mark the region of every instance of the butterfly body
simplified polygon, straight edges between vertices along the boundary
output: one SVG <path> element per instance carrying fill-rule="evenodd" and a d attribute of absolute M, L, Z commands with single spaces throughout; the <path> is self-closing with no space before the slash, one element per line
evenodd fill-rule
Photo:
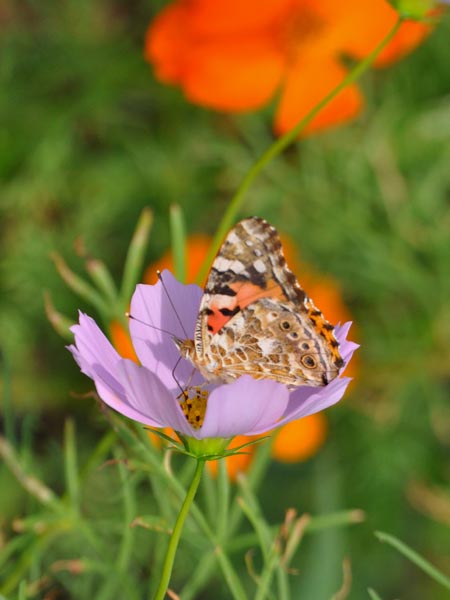
<path fill-rule="evenodd" d="M 331 325 L 308 297 L 286 264 L 279 236 L 274 228 L 263 219 L 252 217 L 237 224 L 228 234 L 213 263 L 201 302 L 193 340 L 175 340 L 182 356 L 192 362 L 208 381 L 231 382 L 245 373 L 257 379 L 273 379 L 292 388 L 302 385 L 323 386 L 336 377 L 343 363 Z"/>

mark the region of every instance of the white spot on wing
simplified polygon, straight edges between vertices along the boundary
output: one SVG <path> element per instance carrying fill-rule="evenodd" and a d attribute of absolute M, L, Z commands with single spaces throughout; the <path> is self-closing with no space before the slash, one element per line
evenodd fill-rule
<path fill-rule="evenodd" d="M 273 340 L 270 338 L 263 338 L 258 341 L 260 348 L 265 355 L 272 353 L 273 345 Z"/>
<path fill-rule="evenodd" d="M 260 273 L 264 273 L 266 270 L 266 268 L 264 262 L 260 259 L 259 259 L 255 261 L 253 265 L 256 270 Z"/>
<path fill-rule="evenodd" d="M 234 230 L 231 230 L 228 235 L 227 237 L 227 241 L 233 244 L 238 244 L 242 241 L 240 239 Z"/>
<path fill-rule="evenodd" d="M 217 270 L 224 272 L 230 270 L 235 273 L 239 274 L 245 271 L 245 266 L 241 261 L 237 260 L 230 260 L 220 256 L 218 256 L 214 265 Z"/>

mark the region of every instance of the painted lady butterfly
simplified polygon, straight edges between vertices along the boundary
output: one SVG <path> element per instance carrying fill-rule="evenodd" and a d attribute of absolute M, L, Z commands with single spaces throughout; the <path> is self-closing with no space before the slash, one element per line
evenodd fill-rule
<path fill-rule="evenodd" d="M 257 379 L 273 379 L 292 388 L 303 385 L 322 386 L 334 379 L 343 365 L 333 327 L 315 306 L 286 264 L 279 236 L 275 228 L 261 218 L 253 217 L 241 221 L 229 232 L 212 265 L 201 302 L 193 340 L 175 340 L 182 356 L 192 362 L 207 380 L 230 382 L 247 373 Z"/>

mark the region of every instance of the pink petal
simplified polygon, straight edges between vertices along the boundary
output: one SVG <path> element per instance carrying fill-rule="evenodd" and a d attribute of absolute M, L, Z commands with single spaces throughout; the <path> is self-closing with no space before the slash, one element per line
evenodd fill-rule
<path fill-rule="evenodd" d="M 123 359 L 119 365 L 120 379 L 126 394 L 129 407 L 138 411 L 157 424 L 156 427 L 169 427 L 187 435 L 192 435 L 192 429 L 184 416 L 177 400 L 167 389 L 159 379 L 144 367 L 140 367 L 134 361 Z M 126 410 L 120 410 L 127 416 Z"/>
<path fill-rule="evenodd" d="M 163 425 L 149 417 L 129 404 L 126 391 L 121 381 L 121 363 L 125 362 L 114 349 L 97 325 L 93 319 L 80 312 L 80 324 L 72 327 L 71 329 L 75 335 L 75 344 L 68 347 L 83 372 L 93 380 L 100 398 L 113 409 L 135 420 L 153 426 L 159 427 Z"/>
<path fill-rule="evenodd" d="M 134 347 L 141 363 L 151 371 L 156 374 L 167 387 L 175 392 L 179 387 L 174 379 L 174 375 L 182 387 L 189 385 L 198 385 L 203 381 L 196 371 L 192 377 L 194 370 L 192 365 L 188 361 L 182 360 L 177 364 L 180 358 L 180 354 L 173 341 L 174 336 L 184 339 L 193 338 L 195 325 L 202 295 L 202 291 L 197 285 L 184 285 L 178 282 L 169 271 L 165 270 L 162 275 L 166 291 L 160 281 L 154 285 L 138 285 L 132 299 L 130 312 L 134 319 L 130 319 L 130 331 Z M 166 333 L 153 329 L 150 325 L 169 332 Z M 169 297 L 174 306 L 170 304 Z"/>
<path fill-rule="evenodd" d="M 255 380 L 250 376 L 244 375 L 231 384 L 224 384 L 213 390 L 209 398 L 204 423 L 200 431 L 201 435 L 196 437 L 219 437 L 226 438 L 241 434 L 251 435 L 274 428 L 279 418 L 283 415 L 288 403 L 289 393 L 286 387 L 274 381 L 268 380 Z"/>
<path fill-rule="evenodd" d="M 337 325 L 335 329 L 335 334 L 338 341 L 340 345 L 339 349 L 342 357 L 345 363 L 344 367 L 340 371 L 340 375 L 344 372 L 356 349 L 359 348 L 359 344 L 346 340 L 346 337 L 348 333 L 352 323 L 348 322 L 343 325 Z"/>
<path fill-rule="evenodd" d="M 325 409 L 339 401 L 342 397 L 351 379 L 349 378 L 336 378 L 329 384 L 321 388 L 314 388 L 305 386 L 301 386 L 291 393 L 288 406 L 282 418 L 276 426 L 280 426 L 286 423 L 315 413 Z"/>

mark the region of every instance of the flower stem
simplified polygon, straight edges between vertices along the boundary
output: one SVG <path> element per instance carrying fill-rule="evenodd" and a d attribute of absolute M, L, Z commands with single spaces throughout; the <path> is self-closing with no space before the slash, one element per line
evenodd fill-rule
<path fill-rule="evenodd" d="M 193 501 L 199 485 L 204 466 L 204 460 L 198 460 L 193 478 L 186 495 L 177 518 L 169 543 L 165 558 L 160 581 L 154 600 L 164 600 L 169 584 L 175 557 L 184 523 Z"/>
<path fill-rule="evenodd" d="M 394 25 L 385 37 L 368 56 L 356 65 L 337 86 L 322 99 L 295 127 L 279 138 L 263 153 L 246 174 L 228 206 L 220 223 L 206 258 L 199 272 L 197 281 L 202 282 L 211 263 L 220 246 L 223 239 L 233 224 L 237 214 L 241 207 L 244 196 L 256 177 L 269 162 L 277 156 L 288 146 L 296 140 L 299 135 L 325 106 L 329 104 L 343 89 L 358 79 L 370 66 L 395 35 L 400 27 L 404 19 L 400 16 Z"/>

